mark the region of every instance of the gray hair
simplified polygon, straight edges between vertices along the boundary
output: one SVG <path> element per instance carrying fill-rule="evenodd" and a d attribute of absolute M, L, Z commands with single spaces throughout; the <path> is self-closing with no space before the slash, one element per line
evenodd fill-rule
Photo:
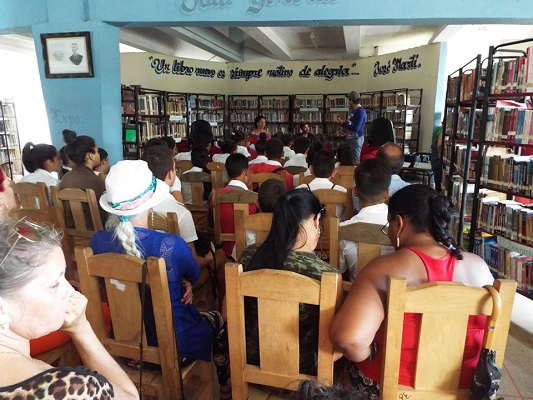
<path fill-rule="evenodd" d="M 0 219 L 0 296 L 5 297 L 12 297 L 21 289 L 35 278 L 36 270 L 46 262 L 52 252 L 61 246 L 61 241 L 62 233 L 49 224 L 39 224 L 27 221 L 15 220 L 4 217 Z M 35 233 L 35 241 L 29 241 L 23 237 L 19 237 L 16 231 L 16 227 L 18 223 L 28 224 L 31 231 Z"/>

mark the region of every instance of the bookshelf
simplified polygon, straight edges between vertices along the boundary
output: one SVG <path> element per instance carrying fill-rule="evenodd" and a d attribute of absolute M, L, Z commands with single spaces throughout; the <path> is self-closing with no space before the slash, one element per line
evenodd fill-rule
<path fill-rule="evenodd" d="M 14 179 L 15 175 L 23 175 L 22 163 L 18 129 L 15 106 L 14 102 L 0 101 L 0 164 L 6 175 L 13 179 Z"/>
<path fill-rule="evenodd" d="M 475 172 L 474 200 L 472 213 L 471 230 L 469 236 L 469 250 L 476 252 L 486 260 L 495 275 L 517 280 L 519 292 L 533 299 L 533 194 L 533 113 L 533 105 L 531 101 L 533 94 L 533 38 L 531 38 L 490 47 L 486 65 L 486 89 L 483 94 L 479 138 L 474 137 L 472 141 L 478 145 L 478 155 Z M 487 189 L 499 195 L 482 198 L 482 191 Z"/>
<path fill-rule="evenodd" d="M 225 95 L 221 94 L 200 94 L 189 94 L 188 97 L 189 127 L 195 120 L 202 119 L 208 121 L 212 126 L 214 138 L 222 141 L 224 138 L 224 129 L 225 99 Z"/>
<path fill-rule="evenodd" d="M 369 130 L 372 122 L 381 115 L 382 105 L 382 95 L 381 91 L 377 91 L 373 92 L 361 92 L 361 105 L 365 110 L 367 115 L 367 119 L 364 130 L 365 130 L 365 138 L 367 138 L 369 134 Z"/>
<path fill-rule="evenodd" d="M 474 188 L 475 166 L 478 155 L 477 147 L 472 144 L 477 120 L 479 116 L 478 109 L 480 105 L 480 90 L 483 80 L 481 73 L 481 54 L 471 60 L 448 76 L 443 128 L 444 139 L 443 143 L 442 156 L 444 167 L 444 184 L 445 192 L 451 203 L 457 211 L 452 224 L 454 228 L 452 233 L 458 243 L 462 245 L 465 223 L 471 220 L 472 199 L 471 194 Z"/>
<path fill-rule="evenodd" d="M 183 93 L 167 92 L 165 100 L 165 107 L 167 127 L 166 134 L 174 138 L 177 143 L 184 139 L 188 139 L 188 120 L 189 114 L 188 107 L 187 94 Z"/>
<path fill-rule="evenodd" d="M 254 120 L 259 114 L 259 96 L 232 95 L 228 97 L 228 102 L 229 126 L 230 132 L 239 129 L 246 133 L 247 133 L 254 129 Z"/>
<path fill-rule="evenodd" d="M 269 130 L 271 134 L 282 134 L 292 130 L 291 100 L 292 96 L 288 95 L 261 95 L 259 98 L 260 112 L 266 119 L 266 123 L 271 127 L 266 129 Z"/>
<path fill-rule="evenodd" d="M 310 129 L 310 133 L 314 135 L 323 134 L 324 132 L 324 95 L 320 94 L 310 95 L 307 94 L 303 95 L 294 95 L 293 98 L 292 119 L 294 123 L 294 132 L 297 136 L 300 132 L 300 124 L 307 123 Z"/>
<path fill-rule="evenodd" d="M 330 150 L 336 150 L 341 142 L 345 139 L 342 134 L 342 129 L 338 120 L 339 117 L 342 121 L 346 121 L 350 112 L 349 101 L 345 94 L 327 94 L 325 100 L 325 118 L 324 132 L 331 142 Z"/>

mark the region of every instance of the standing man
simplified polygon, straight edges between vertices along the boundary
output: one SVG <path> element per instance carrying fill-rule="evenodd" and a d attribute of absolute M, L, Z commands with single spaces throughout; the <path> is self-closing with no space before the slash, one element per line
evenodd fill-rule
<path fill-rule="evenodd" d="M 342 122 L 342 128 L 344 128 L 346 132 L 345 140 L 345 144 L 349 145 L 354 153 L 355 165 L 359 165 L 360 161 L 361 150 L 364 140 L 364 128 L 367 118 L 366 112 L 360 103 L 360 93 L 353 91 L 346 95 L 349 100 L 351 111 L 347 121 L 343 122 L 340 117 L 337 118 L 339 122 Z"/>
<path fill-rule="evenodd" d="M 76 65 L 78 65 L 82 62 L 83 56 L 79 54 L 78 53 L 78 44 L 76 43 L 72 43 L 71 45 L 72 53 L 73 53 L 69 58 L 72 63 Z"/>

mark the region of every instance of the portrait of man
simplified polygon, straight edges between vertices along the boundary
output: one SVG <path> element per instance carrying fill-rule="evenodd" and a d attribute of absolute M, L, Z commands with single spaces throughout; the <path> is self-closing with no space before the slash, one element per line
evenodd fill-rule
<path fill-rule="evenodd" d="M 83 58 L 83 56 L 78 53 L 78 44 L 76 43 L 72 43 L 71 47 L 72 51 L 73 54 L 69 57 L 70 60 L 73 64 L 78 65 L 82 62 Z"/>

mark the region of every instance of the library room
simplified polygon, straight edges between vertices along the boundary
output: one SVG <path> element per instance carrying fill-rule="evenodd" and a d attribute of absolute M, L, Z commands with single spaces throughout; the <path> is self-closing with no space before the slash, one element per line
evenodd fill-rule
<path fill-rule="evenodd" d="M 446 7 L 414 1 L 356 4 L 348 0 L 238 1 L 150 0 L 144 2 L 92 0 L 3 0 L 0 13 L 0 398 L 36 396 L 47 400 L 76 391 L 76 398 L 135 399 L 367 399 L 533 399 L 533 181 L 533 10 L 527 0 L 507 1 L 504 8 L 489 8 L 481 1 L 450 0 Z"/>

